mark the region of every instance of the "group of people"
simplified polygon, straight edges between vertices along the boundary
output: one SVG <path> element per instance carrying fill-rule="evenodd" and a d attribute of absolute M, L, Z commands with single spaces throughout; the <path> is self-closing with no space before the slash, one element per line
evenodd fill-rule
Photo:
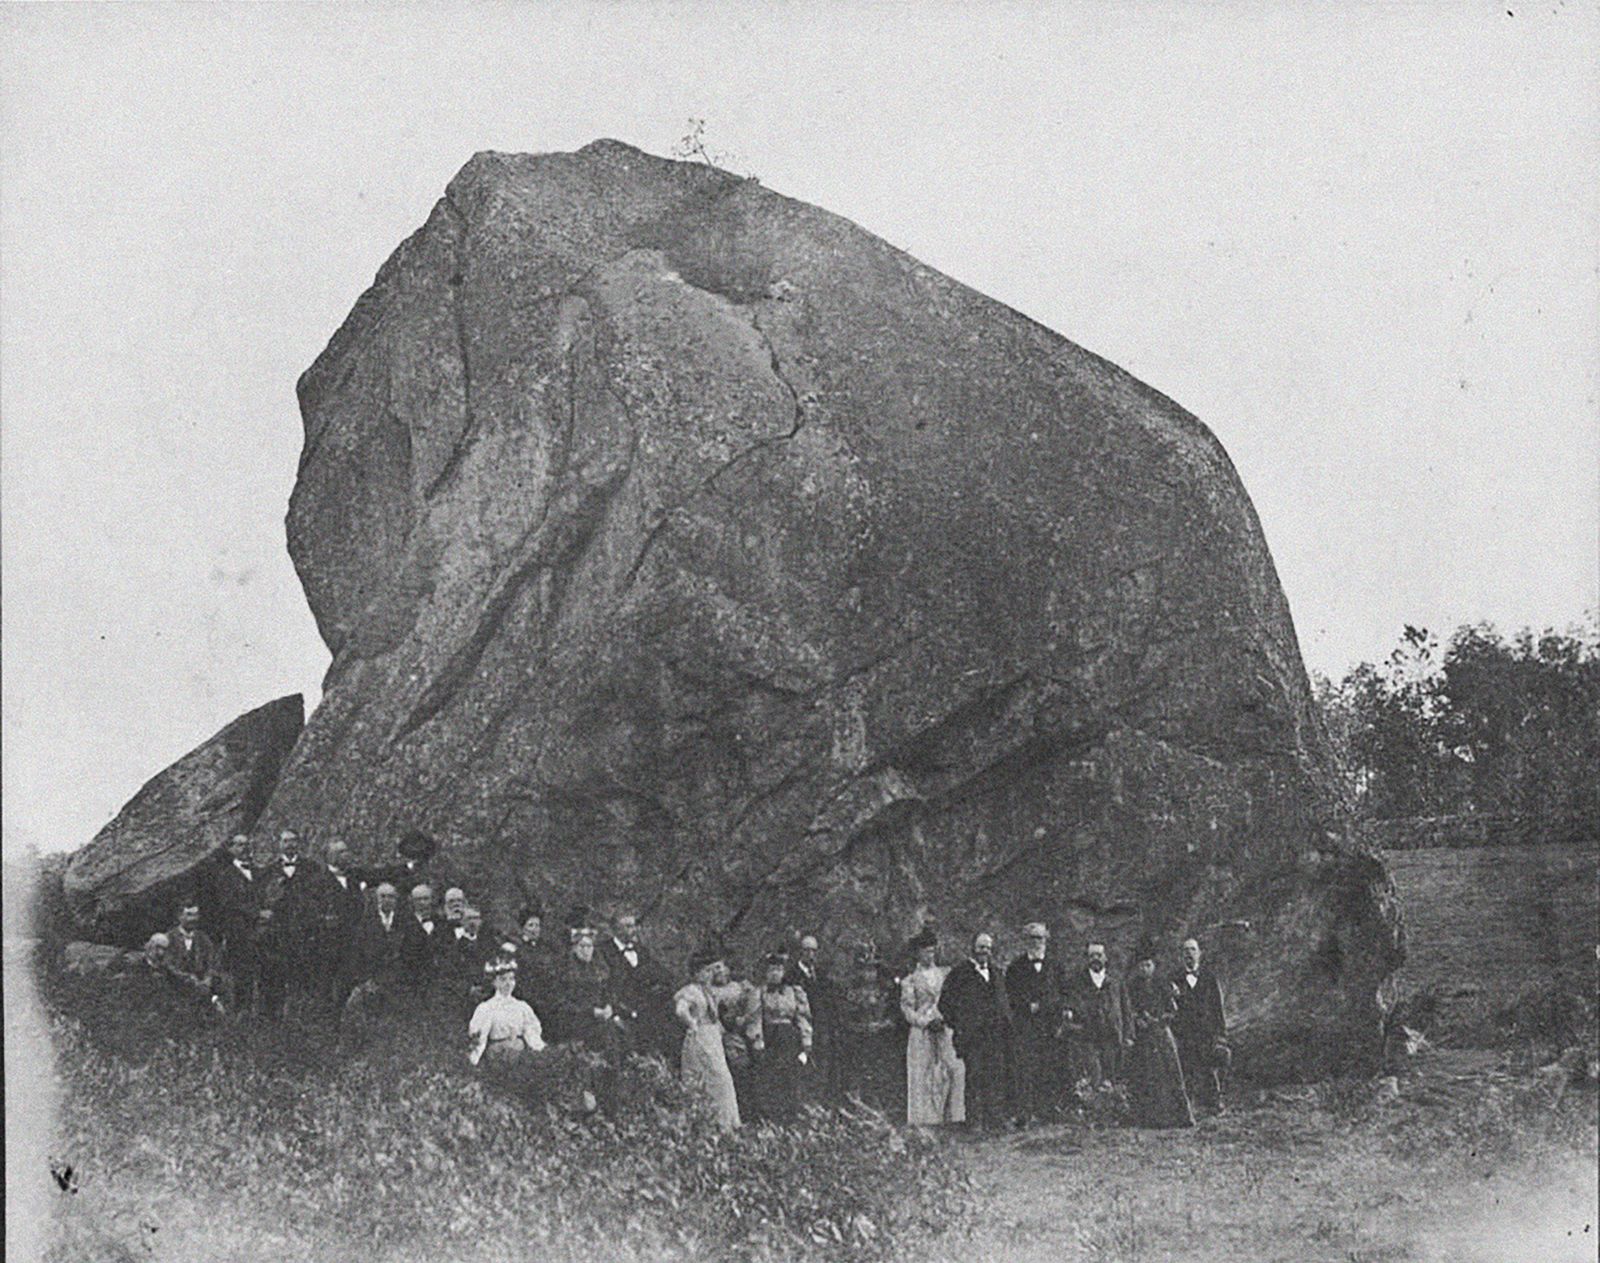
<path fill-rule="evenodd" d="M 144 962 L 180 995 L 216 1012 L 252 1012 L 277 1020 L 291 1003 L 338 1018 L 342 1029 L 359 1029 L 397 1007 L 441 1006 L 465 1024 L 471 1064 L 504 1067 L 533 1063 L 553 1043 L 582 1044 L 600 1067 L 597 1100 L 626 1052 L 660 1056 L 679 1068 L 684 1083 L 726 1129 L 753 1117 L 785 1121 L 803 1105 L 861 1097 L 885 1105 L 903 1088 L 906 1120 L 915 1125 L 967 1124 L 987 1128 L 1061 1117 L 1084 1090 L 1125 1082 L 1135 1121 L 1148 1126 L 1192 1125 L 1196 1109 L 1218 1111 L 1229 1056 L 1220 986 L 1193 938 L 1183 942 L 1176 971 L 1159 973 L 1155 943 L 1141 941 L 1130 976 L 1112 979 L 1105 945 L 1090 942 L 1083 965 L 1069 973 L 1049 950 L 1049 930 L 1038 922 L 1024 928 L 1024 950 L 1002 969 L 990 933 L 976 935 L 964 960 L 941 966 L 937 936 L 927 927 L 908 944 L 915 963 L 902 977 L 882 965 L 872 942 L 858 943 L 838 970 L 825 972 L 813 934 L 777 945 L 762 958 L 758 980 L 735 979 L 727 952 L 713 943 L 692 954 L 684 986 L 639 941 L 637 915 L 616 910 L 605 927 L 581 905 L 569 911 L 560 949 L 545 939 L 543 909 L 525 906 L 508 932 L 496 932 L 459 886 L 437 895 L 426 871 L 435 849 L 424 834 L 406 835 L 395 864 L 354 867 L 342 842 L 331 841 L 320 861 L 302 854 L 297 833 L 284 829 L 271 862 L 254 863 L 249 837 L 237 835 L 184 901 L 175 927 L 146 941 Z M 885 1051 L 904 1040 L 901 1083 L 887 1084 Z"/>
<path fill-rule="evenodd" d="M 966 958 L 953 966 L 939 965 L 937 937 L 926 929 L 911 942 L 917 964 L 901 983 L 901 1003 L 909 1029 L 906 1052 L 908 1122 L 927 1125 L 967 1121 L 984 1128 L 1060 1117 L 1082 1088 L 1095 1089 L 1125 1082 L 1135 1122 L 1148 1127 L 1193 1126 L 1196 1107 L 1211 1114 L 1222 1110 L 1221 1080 L 1231 1061 L 1220 985 L 1192 937 L 1181 944 L 1179 968 L 1165 975 L 1157 970 L 1157 943 L 1146 937 L 1135 948 L 1133 972 L 1119 982 L 1110 977 L 1105 944 L 1088 943 L 1084 964 L 1070 974 L 1048 953 L 1049 931 L 1041 922 L 1024 927 L 1025 949 L 1002 970 L 994 959 L 992 935 L 977 933 Z"/>

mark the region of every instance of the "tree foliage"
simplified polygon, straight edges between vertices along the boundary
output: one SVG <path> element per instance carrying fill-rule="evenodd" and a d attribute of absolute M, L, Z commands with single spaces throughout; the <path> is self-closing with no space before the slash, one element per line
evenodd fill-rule
<path fill-rule="evenodd" d="M 1586 624 L 1565 632 L 1524 630 L 1507 639 L 1488 623 L 1461 626 L 1443 644 L 1425 629 L 1407 626 L 1396 648 L 1381 665 L 1361 663 L 1336 684 L 1321 678 L 1316 683 L 1317 698 L 1359 814 L 1372 821 L 1417 816 L 1486 815 L 1600 824 L 1600 616 L 1591 615 Z"/>

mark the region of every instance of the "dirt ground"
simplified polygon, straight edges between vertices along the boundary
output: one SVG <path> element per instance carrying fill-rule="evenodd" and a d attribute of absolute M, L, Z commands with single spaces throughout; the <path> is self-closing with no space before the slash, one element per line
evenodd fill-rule
<path fill-rule="evenodd" d="M 1597 1256 L 1594 1089 L 1567 1090 L 1558 1104 L 1552 1082 L 1509 1073 L 1493 1053 L 1437 1052 L 1425 1055 L 1390 1088 L 1368 1086 L 1347 1099 L 1328 1099 L 1329 1089 L 1294 1089 L 1258 1097 L 1187 1132 L 1153 1132 L 1063 1126 L 965 1142 L 985 1200 L 978 1235 L 949 1254 L 951 1260 L 1058 1260 L 1288 1263 L 1434 1263 L 1591 1263 Z"/>

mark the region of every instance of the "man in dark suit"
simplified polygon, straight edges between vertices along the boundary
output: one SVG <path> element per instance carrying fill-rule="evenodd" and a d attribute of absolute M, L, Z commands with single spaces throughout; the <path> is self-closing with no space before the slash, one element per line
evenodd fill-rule
<path fill-rule="evenodd" d="M 1062 1054 L 1061 1038 L 1065 1016 L 1066 978 L 1058 960 L 1047 955 L 1049 932 L 1043 923 L 1032 923 L 1024 928 L 1025 951 L 1011 962 L 1005 973 L 1005 987 L 1012 1015 L 1014 1114 L 1024 1121 L 1042 1119 L 1056 1112 L 1061 1102 Z"/>
<path fill-rule="evenodd" d="M 842 1099 L 838 1043 L 839 1009 L 837 989 L 821 969 L 819 962 L 820 947 L 816 936 L 805 934 L 800 937 L 795 955 L 785 971 L 784 985 L 802 988 L 809 1000 L 813 1038 L 811 1055 L 800 1071 L 800 1090 L 804 1099 L 820 1103 L 824 1098 Z"/>
<path fill-rule="evenodd" d="M 326 877 L 322 899 L 322 932 L 321 949 L 326 990 L 325 1001 L 330 1012 L 336 1014 L 341 1010 L 349 994 L 361 979 L 356 976 L 355 936 L 368 902 L 368 885 L 360 876 L 350 870 L 348 845 L 336 838 L 328 843 L 324 865 Z"/>
<path fill-rule="evenodd" d="M 406 914 L 399 910 L 397 889 L 390 883 L 380 883 L 374 892 L 372 907 L 359 917 L 352 945 L 352 971 L 361 983 L 373 982 L 384 988 L 393 989 L 408 981 L 404 950 L 408 935 Z"/>
<path fill-rule="evenodd" d="M 673 991 L 671 977 L 639 940 L 637 915 L 625 909 L 612 917 L 612 932 L 600 943 L 597 953 L 609 973 L 612 1001 L 630 1048 L 643 1054 L 656 1053 L 675 1065 L 682 1042 L 682 1033 L 671 1011 Z"/>
<path fill-rule="evenodd" d="M 477 907 L 464 903 L 460 923 L 452 928 L 447 922 L 441 932 L 444 936 L 440 949 L 453 1000 L 465 1005 L 468 1014 L 494 991 L 484 967 L 497 953 L 498 944 L 483 932 L 483 915 Z"/>
<path fill-rule="evenodd" d="M 1006 1120 L 1007 1074 L 1010 1015 L 1004 981 L 999 967 L 993 960 L 993 938 L 985 932 L 975 936 L 970 956 L 950 969 L 940 996 L 939 1009 L 953 1034 L 955 1051 L 965 1066 L 965 1102 L 968 1123 L 981 1128 L 1002 1127 Z"/>
<path fill-rule="evenodd" d="M 181 907 L 177 926 L 167 932 L 168 946 L 165 956 L 166 965 L 196 998 L 220 1011 L 224 1005 L 219 995 L 220 983 L 220 952 L 201 926 L 201 907 L 198 901 L 189 899 Z"/>
<path fill-rule="evenodd" d="M 403 916 L 405 935 L 402 956 L 407 984 L 415 991 L 425 991 L 433 981 L 445 947 L 445 933 L 433 905 L 433 890 L 424 882 L 413 887 L 410 893 L 410 911 Z"/>
<path fill-rule="evenodd" d="M 261 940 L 261 973 L 265 995 L 264 1008 L 269 1017 L 282 1017 L 291 995 L 299 1005 L 315 1005 L 323 966 L 323 915 L 328 893 L 328 875 L 320 863 L 301 854 L 299 835 L 291 828 L 280 832 L 278 862 L 267 874 L 262 900 L 271 913 Z"/>
<path fill-rule="evenodd" d="M 247 834 L 239 833 L 230 838 L 226 852 L 210 864 L 203 880 L 203 900 L 210 913 L 212 925 L 221 945 L 222 965 L 226 977 L 222 989 L 226 1005 L 231 1011 L 242 1013 L 255 1011 L 260 1003 L 259 941 L 262 933 L 263 892 L 265 884 L 253 865 L 251 840 Z"/>
<path fill-rule="evenodd" d="M 1093 1088 L 1120 1078 L 1122 1054 L 1128 1033 L 1121 988 L 1110 980 L 1107 965 L 1107 953 L 1104 944 L 1092 943 L 1087 946 L 1086 963 L 1069 981 L 1066 995 L 1067 1023 L 1070 1039 L 1071 1072 L 1075 1080 L 1086 1079 Z"/>
<path fill-rule="evenodd" d="M 1181 946 L 1182 967 L 1171 978 L 1177 992 L 1178 1011 L 1171 1023 L 1171 1031 L 1176 1041 L 1184 1079 L 1194 1103 L 1200 1108 L 1214 1113 L 1222 1110 L 1220 1075 L 1231 1059 L 1226 1040 L 1226 1025 L 1220 986 L 1212 970 L 1201 963 L 1202 953 L 1198 941 L 1190 937 Z"/>
<path fill-rule="evenodd" d="M 341 1038 L 360 1038 L 370 1023 L 392 1011 L 399 1002 L 400 991 L 410 982 L 405 955 L 410 935 L 408 924 L 411 914 L 400 909 L 396 888 L 392 883 L 382 882 L 374 889 L 372 904 L 361 913 L 352 936 L 348 972 L 354 983 L 341 1012 Z"/>

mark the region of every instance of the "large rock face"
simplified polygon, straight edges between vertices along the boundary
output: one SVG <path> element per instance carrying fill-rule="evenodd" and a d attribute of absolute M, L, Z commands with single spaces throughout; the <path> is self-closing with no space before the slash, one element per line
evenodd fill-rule
<path fill-rule="evenodd" d="M 1042 917 L 1074 956 L 1089 933 L 1125 949 L 1136 933 L 1201 934 L 1228 981 L 1242 1064 L 1268 1072 L 1312 1072 L 1360 1062 L 1378 1051 L 1378 991 L 1398 960 L 1398 922 L 1382 867 L 1348 844 L 1325 739 L 1314 712 L 1289 613 L 1251 505 L 1221 445 L 1192 415 L 1122 371 L 832 215 L 717 171 L 600 141 L 575 154 L 474 157 L 299 383 L 306 441 L 288 518 L 289 546 L 333 660 L 321 704 L 284 769 L 261 828 L 292 822 L 376 856 L 409 824 L 430 830 L 493 902 L 633 901 L 669 950 L 715 928 L 747 947 L 795 926 L 895 941 L 931 916 L 951 935 Z"/>
<path fill-rule="evenodd" d="M 303 699 L 297 694 L 275 700 L 241 716 L 146 784 L 95 838 L 71 857 L 60 880 L 72 919 L 100 936 L 132 942 L 175 920 L 176 904 L 187 893 L 194 870 L 236 833 L 253 828 L 303 727 Z"/>

